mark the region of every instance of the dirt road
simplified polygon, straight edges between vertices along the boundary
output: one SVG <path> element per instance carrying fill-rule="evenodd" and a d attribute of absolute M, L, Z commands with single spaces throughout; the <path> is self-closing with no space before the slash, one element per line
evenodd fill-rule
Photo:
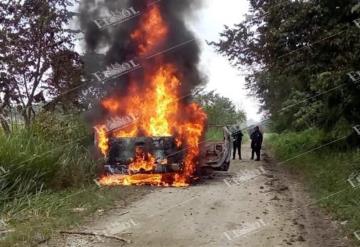
<path fill-rule="evenodd" d="M 138 247 L 153 246 L 240 246 L 248 247 L 273 246 L 350 246 L 344 238 L 339 238 L 340 234 L 335 223 L 313 206 L 307 206 L 312 203 L 295 177 L 275 165 L 265 153 L 262 157 L 263 161 L 258 162 L 249 160 L 250 151 L 245 145 L 243 149 L 244 161 L 237 160 L 232 163 L 229 172 L 217 172 L 209 174 L 197 184 L 188 188 L 154 188 L 153 192 L 124 208 L 116 209 L 96 219 L 90 224 L 79 229 L 84 232 L 93 232 L 110 236 L 115 236 L 126 239 L 128 243 L 106 237 L 99 237 L 65 234 L 62 244 L 58 241 L 49 245 L 74 247 L 79 246 L 134 246 Z"/>

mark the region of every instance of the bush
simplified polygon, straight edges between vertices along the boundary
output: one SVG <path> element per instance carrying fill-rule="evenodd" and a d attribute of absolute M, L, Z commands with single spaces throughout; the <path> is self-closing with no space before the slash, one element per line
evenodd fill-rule
<path fill-rule="evenodd" d="M 273 148 L 276 152 L 276 155 L 281 158 L 289 158 L 295 155 L 321 146 L 326 145 L 335 140 L 341 138 L 338 136 L 333 136 L 321 130 L 315 129 L 311 129 L 301 132 L 289 132 L 281 134 L 271 134 L 267 135 L 267 138 Z M 347 146 L 344 142 L 338 142 L 333 144 L 327 147 L 330 148 L 336 148 L 337 150 L 341 147 Z"/>
<path fill-rule="evenodd" d="M 206 140 L 209 141 L 223 141 L 224 139 L 224 132 L 223 128 L 217 127 L 211 127 L 207 130 L 206 135 Z"/>
<path fill-rule="evenodd" d="M 0 210 L 4 211 L 12 205 L 21 205 L 26 202 L 28 197 L 46 190 L 55 190 L 67 188 L 74 186 L 80 186 L 92 180 L 95 176 L 95 164 L 88 150 L 91 142 L 91 135 L 81 120 L 73 116 L 63 117 L 49 114 L 45 114 L 40 116 L 31 128 L 27 129 L 19 127 L 14 129 L 10 136 L 6 136 L 0 131 Z"/>
<path fill-rule="evenodd" d="M 360 229 L 360 214 L 358 209 L 360 205 L 360 195 L 358 189 L 352 187 L 348 181 L 351 175 L 360 171 L 360 153 L 356 148 L 347 146 L 345 139 L 327 146 L 323 145 L 339 138 L 332 138 L 327 134 L 318 130 L 310 130 L 297 133 L 274 134 L 270 135 L 266 142 L 275 153 L 279 161 L 283 160 L 292 159 L 284 164 L 305 177 L 306 185 L 309 190 L 313 193 L 317 203 L 326 208 L 333 213 L 339 221 L 348 221 L 346 227 L 350 233 Z M 306 152 L 319 146 L 323 146 L 311 152 Z"/>

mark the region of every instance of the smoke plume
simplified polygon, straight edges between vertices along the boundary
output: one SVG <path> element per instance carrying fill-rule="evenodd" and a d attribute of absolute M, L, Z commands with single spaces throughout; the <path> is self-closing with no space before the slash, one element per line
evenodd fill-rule
<path fill-rule="evenodd" d="M 157 48 L 152 59 L 142 60 L 144 68 L 157 59 L 156 53 L 162 54 L 161 57 L 165 63 L 175 64 L 178 70 L 183 76 L 181 83 L 180 95 L 184 96 L 184 101 L 191 99 L 191 92 L 198 86 L 204 83 L 205 79 L 198 69 L 199 58 L 200 54 L 200 48 L 195 36 L 186 25 L 186 20 L 192 16 L 196 10 L 202 6 L 200 0 L 134 0 L 129 1 L 123 0 L 81 0 L 80 7 L 80 25 L 85 34 L 85 48 L 88 53 L 104 53 L 103 61 L 101 61 L 98 68 L 92 68 L 90 72 L 92 73 L 96 70 L 101 70 L 112 64 L 121 64 L 125 61 L 138 57 L 137 48 L 131 39 L 131 34 L 140 21 L 142 16 L 149 8 L 153 4 L 159 5 L 162 16 L 169 28 L 169 32 L 165 41 L 160 44 Z M 140 15 L 117 25 L 101 29 L 93 21 L 105 16 L 108 16 L 115 11 L 119 11 L 131 8 L 141 13 Z M 114 94 L 115 90 L 120 95 L 127 94 L 131 73 L 131 78 L 136 78 L 136 82 L 140 85 L 144 82 L 143 71 L 140 69 L 115 79 L 107 84 L 109 93 Z"/>

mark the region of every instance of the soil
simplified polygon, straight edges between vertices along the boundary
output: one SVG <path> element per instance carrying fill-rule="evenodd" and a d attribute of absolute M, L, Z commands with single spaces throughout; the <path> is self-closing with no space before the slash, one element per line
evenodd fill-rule
<path fill-rule="evenodd" d="M 229 172 L 220 172 L 207 170 L 206 174 L 195 184 L 186 188 L 151 188 L 152 192 L 132 200 L 125 205 L 121 203 L 119 207 L 97 216 L 85 225 L 73 230 L 78 232 L 99 234 L 103 236 L 94 236 L 66 233 L 42 246 L 93 247 L 134 246 L 138 247 L 151 246 L 235 246 L 254 247 L 283 246 L 310 247 L 327 246 L 332 247 L 351 246 L 349 241 L 343 234 L 337 222 L 333 220 L 320 209 L 305 190 L 300 178 L 275 162 L 269 155 L 263 152 L 261 161 L 250 160 L 250 149 L 244 144 L 243 151 L 243 160 L 232 160 Z M 118 239 L 110 238 L 115 235 Z"/>

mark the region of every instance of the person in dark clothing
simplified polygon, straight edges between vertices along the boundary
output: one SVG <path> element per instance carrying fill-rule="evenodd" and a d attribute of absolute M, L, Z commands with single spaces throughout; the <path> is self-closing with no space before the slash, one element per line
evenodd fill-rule
<path fill-rule="evenodd" d="M 233 159 L 235 159 L 236 153 L 237 149 L 238 151 L 240 161 L 242 159 L 241 154 L 241 146 L 243 134 L 241 130 L 240 130 L 238 126 L 237 125 L 236 131 L 232 133 L 233 143 Z"/>
<path fill-rule="evenodd" d="M 251 141 L 252 156 L 251 159 L 254 159 L 254 155 L 256 152 L 257 159 L 255 160 L 259 161 L 260 159 L 260 152 L 263 140 L 263 136 L 258 126 L 257 125 L 254 129 L 254 131 L 251 135 L 250 137 Z"/>

